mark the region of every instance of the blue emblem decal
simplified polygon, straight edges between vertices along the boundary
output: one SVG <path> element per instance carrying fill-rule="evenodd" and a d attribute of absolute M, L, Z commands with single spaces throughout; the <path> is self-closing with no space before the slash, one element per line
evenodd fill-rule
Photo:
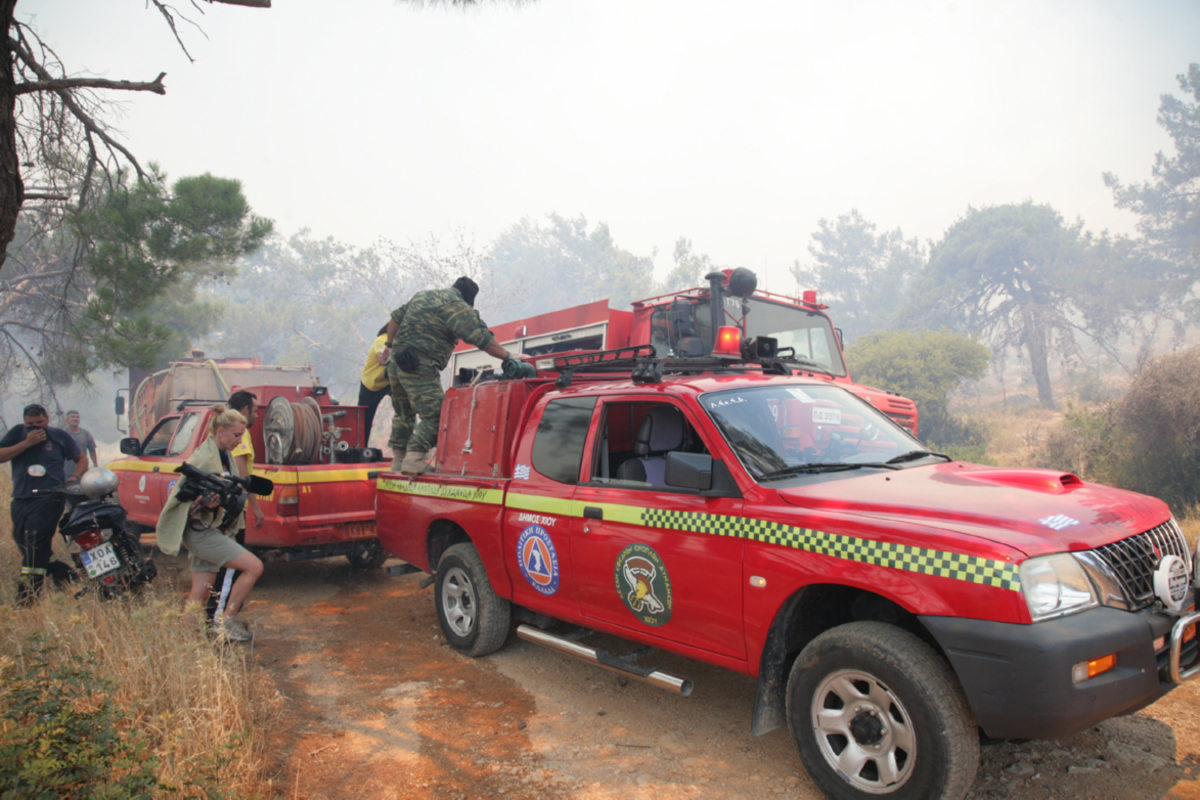
<path fill-rule="evenodd" d="M 559 586 L 559 567 L 555 548 L 552 539 L 546 530 L 539 525 L 530 525 L 521 532 L 517 544 L 517 555 L 521 573 L 535 590 L 546 596 L 555 594 Z"/>

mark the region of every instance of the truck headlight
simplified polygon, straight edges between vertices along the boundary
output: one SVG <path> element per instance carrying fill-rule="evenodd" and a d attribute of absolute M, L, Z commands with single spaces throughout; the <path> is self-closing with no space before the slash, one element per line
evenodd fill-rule
<path fill-rule="evenodd" d="M 1092 584 L 1079 562 L 1071 554 L 1061 553 L 1027 560 L 1019 567 L 1019 577 L 1033 622 L 1079 612 L 1099 605 L 1099 600 Z"/>

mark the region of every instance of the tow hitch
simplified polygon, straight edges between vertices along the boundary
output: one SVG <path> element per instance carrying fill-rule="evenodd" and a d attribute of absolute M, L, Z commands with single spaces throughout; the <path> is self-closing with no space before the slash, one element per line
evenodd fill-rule
<path fill-rule="evenodd" d="M 584 646 L 577 643 L 536 629 L 527 625 L 520 625 L 517 629 L 518 636 L 525 640 L 635 678 L 654 686 L 686 696 L 690 695 L 693 685 L 691 680 L 662 671 L 635 664 L 633 659 L 646 654 L 638 651 L 634 656 L 619 657 L 600 649 Z"/>

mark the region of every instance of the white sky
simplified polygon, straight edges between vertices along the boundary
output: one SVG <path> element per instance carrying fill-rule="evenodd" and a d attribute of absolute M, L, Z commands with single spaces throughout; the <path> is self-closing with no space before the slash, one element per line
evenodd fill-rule
<path fill-rule="evenodd" d="M 285 235 L 303 228 L 365 246 L 381 235 L 403 242 L 464 230 L 482 246 L 520 218 L 557 213 L 608 222 L 618 244 L 640 255 L 658 247 L 657 265 L 665 272 L 674 241 L 682 235 L 720 264 L 750 266 L 776 291 L 795 288 L 786 268 L 806 251 L 817 221 L 857 208 L 882 229 L 902 228 L 906 236 L 935 240 L 971 205 L 1042 201 L 1095 230 L 1132 231 L 1132 217 L 1115 210 L 1100 173 L 1112 170 L 1125 181 L 1147 179 L 1154 154 L 1171 142 L 1155 121 L 1160 93 L 1179 91 L 1174 77 L 1200 58 L 1200 2 L 880 2 L 544 0 L 515 9 L 502 3 L 480 11 L 418 10 L 386 0 L 277 0 L 269 11 L 201 3 L 202 17 L 184 0 L 174 2 L 207 33 L 180 26 L 196 64 L 187 63 L 161 17 L 142 0 L 20 0 L 17 17 L 32 21 L 73 71 L 144 81 L 165 70 L 168 95 L 125 94 L 124 139 L 143 162 L 155 160 L 174 177 L 203 172 L 240 179 L 256 212 L 271 217 Z"/>

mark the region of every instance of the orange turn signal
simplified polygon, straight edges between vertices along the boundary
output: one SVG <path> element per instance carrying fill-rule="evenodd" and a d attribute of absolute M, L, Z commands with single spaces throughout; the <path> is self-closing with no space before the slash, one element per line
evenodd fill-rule
<path fill-rule="evenodd" d="M 1117 663 L 1117 654 L 1113 653 L 1103 657 L 1075 664 L 1072 670 L 1073 682 L 1078 683 L 1095 677 L 1113 669 Z"/>

